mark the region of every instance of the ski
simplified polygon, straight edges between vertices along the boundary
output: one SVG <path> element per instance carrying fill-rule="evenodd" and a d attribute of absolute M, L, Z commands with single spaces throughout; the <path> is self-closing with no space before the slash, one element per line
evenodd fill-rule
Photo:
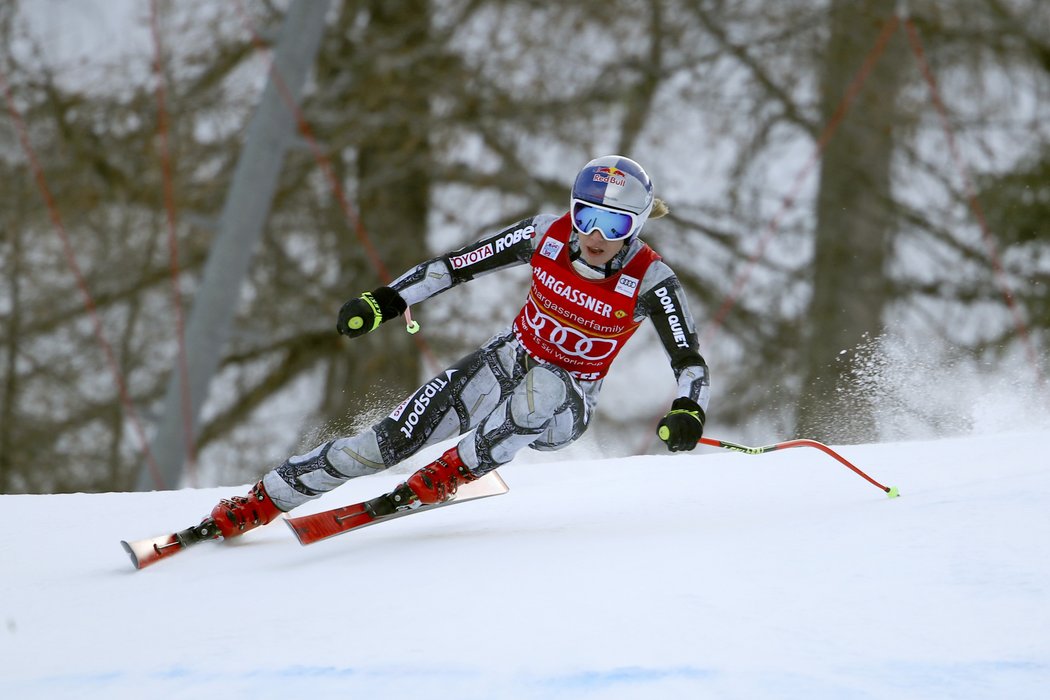
<path fill-rule="evenodd" d="M 219 531 L 212 520 L 207 519 L 197 525 L 172 534 L 132 541 L 121 541 L 121 545 L 130 557 L 133 565 L 137 569 L 141 569 L 180 552 L 189 547 L 202 542 L 217 539 L 219 535 Z"/>
<path fill-rule="evenodd" d="M 453 498 L 438 504 L 407 507 L 402 505 L 412 500 L 402 489 L 408 488 L 402 485 L 390 492 L 363 502 L 305 516 L 285 519 L 302 545 L 306 545 L 366 526 L 433 509 L 477 499 L 504 494 L 510 489 L 496 472 L 492 471 L 476 480 L 460 487 Z M 175 533 L 133 541 L 121 541 L 122 546 L 136 569 L 142 569 L 202 542 L 220 539 L 220 535 L 214 522 L 209 518 L 197 525 Z"/>
<path fill-rule="evenodd" d="M 363 502 L 300 517 L 286 518 L 286 522 L 295 534 L 302 545 L 308 545 L 341 534 L 405 516 L 472 500 L 505 494 L 510 489 L 496 472 L 492 471 L 474 481 L 460 486 L 454 497 L 442 503 L 407 507 L 402 504 L 408 501 L 401 489 L 406 488 L 403 484 L 389 493 Z"/>

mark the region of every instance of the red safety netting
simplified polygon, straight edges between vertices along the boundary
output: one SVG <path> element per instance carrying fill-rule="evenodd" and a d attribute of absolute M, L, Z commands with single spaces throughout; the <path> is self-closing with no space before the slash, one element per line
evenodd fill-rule
<path fill-rule="evenodd" d="M 1046 384 L 1036 349 L 1018 303 L 1009 285 L 994 236 L 987 225 L 967 166 L 958 149 L 951 120 L 923 48 L 919 32 L 910 18 L 891 15 L 860 69 L 818 139 L 812 155 L 801 168 L 791 188 L 714 316 L 701 332 L 702 342 L 709 342 L 719 331 L 728 315 L 738 303 L 755 268 L 778 231 L 785 215 L 795 207 L 800 191 L 820 160 L 822 155 L 893 35 L 904 25 L 908 41 L 930 93 L 930 98 L 939 115 L 948 141 L 952 160 L 962 179 L 970 208 L 981 230 L 988 258 L 1000 290 L 1012 315 L 1014 325 L 1041 384 Z M 28 129 L 18 109 L 5 74 L 0 69 L 0 83 L 10 115 L 53 226 L 58 235 L 85 308 L 94 325 L 94 335 L 104 353 L 128 420 L 132 424 L 157 488 L 164 488 L 159 469 L 151 453 L 145 430 L 132 401 L 111 344 L 106 339 L 101 318 L 76 257 L 58 209 L 28 135 Z M 179 347 L 178 351 L 186 445 L 191 467 L 195 459 L 187 354 L 184 337 L 184 313 L 179 281 L 177 218 L 172 174 L 163 62 L 163 44 L 157 16 L 157 0 L 151 0 L 150 26 L 155 48 L 154 65 L 158 111 L 159 161 L 163 173 L 164 199 L 171 266 L 172 293 Z M 326 153 L 320 147 L 310 125 L 272 61 L 269 76 L 295 118 L 299 130 L 378 276 L 387 284 L 393 279 L 345 192 Z M 235 5 L 258 51 L 268 51 L 240 0 Z M 438 367 L 434 355 L 421 336 L 413 337 L 431 368 Z"/>

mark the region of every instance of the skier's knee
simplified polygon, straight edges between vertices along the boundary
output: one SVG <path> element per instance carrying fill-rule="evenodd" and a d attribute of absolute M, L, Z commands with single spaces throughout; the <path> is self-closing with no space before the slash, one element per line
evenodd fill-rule
<path fill-rule="evenodd" d="M 386 462 L 380 450 L 378 437 L 375 428 L 367 429 L 352 437 L 334 440 L 328 453 L 327 458 L 332 468 L 347 479 L 370 474 L 388 468 Z"/>
<path fill-rule="evenodd" d="M 560 408 L 564 406 L 568 394 L 567 387 L 568 375 L 562 370 L 541 365 L 531 369 L 512 397 L 510 406 L 512 418 L 516 425 L 531 430 L 539 430 L 547 425 Z"/>

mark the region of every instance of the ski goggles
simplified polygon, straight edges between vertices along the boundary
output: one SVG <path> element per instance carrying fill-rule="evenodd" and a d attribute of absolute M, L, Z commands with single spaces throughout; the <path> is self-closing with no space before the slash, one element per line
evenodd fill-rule
<path fill-rule="evenodd" d="M 635 217 L 630 213 L 608 209 L 579 199 L 572 199 L 571 212 L 572 225 L 577 232 L 586 235 L 598 230 L 602 237 L 610 241 L 622 240 L 630 235 L 635 225 Z"/>

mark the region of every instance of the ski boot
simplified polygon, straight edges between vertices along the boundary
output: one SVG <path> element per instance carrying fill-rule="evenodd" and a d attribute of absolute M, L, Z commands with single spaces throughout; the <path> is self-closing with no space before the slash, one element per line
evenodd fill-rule
<path fill-rule="evenodd" d="M 432 505 L 449 500 L 454 496 L 460 484 L 471 482 L 477 478 L 461 461 L 457 450 L 454 446 L 433 462 L 413 473 L 407 481 L 397 487 L 391 494 L 398 510 L 414 506 L 418 503 L 422 505 Z"/>
<path fill-rule="evenodd" d="M 271 522 L 283 512 L 274 503 L 266 492 L 260 480 L 250 491 L 247 497 L 234 497 L 230 499 L 222 499 L 202 525 L 211 520 L 218 532 L 225 539 L 241 535 L 248 531 Z"/>

